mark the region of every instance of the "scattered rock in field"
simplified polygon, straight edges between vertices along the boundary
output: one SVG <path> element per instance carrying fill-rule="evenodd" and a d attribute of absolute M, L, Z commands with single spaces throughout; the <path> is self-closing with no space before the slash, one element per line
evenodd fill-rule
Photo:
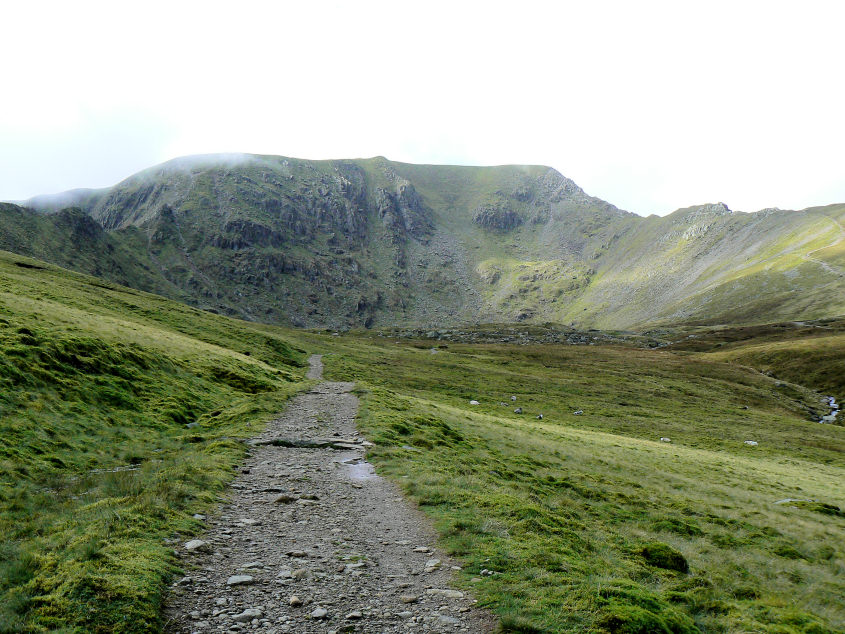
<path fill-rule="evenodd" d="M 289 605 L 292 607 L 299 607 L 303 605 L 303 601 L 296 595 L 292 595 L 289 599 Z"/>
<path fill-rule="evenodd" d="M 315 619 L 323 619 L 328 615 L 328 611 L 325 608 L 319 607 L 311 612 L 310 616 Z"/>
<path fill-rule="evenodd" d="M 438 596 L 453 599 L 459 599 L 464 597 L 463 593 L 459 591 L 450 589 L 442 589 L 430 588 L 426 590 L 427 595 Z"/>
<path fill-rule="evenodd" d="M 298 496 L 287 494 L 281 494 L 274 498 L 273 501 L 274 503 L 285 504 L 289 504 L 294 502 L 298 500 Z"/>
<path fill-rule="evenodd" d="M 574 415 L 583 415 L 584 411 L 580 409 L 573 412 Z"/>
<path fill-rule="evenodd" d="M 260 524 L 260 521 L 258 520 L 247 518 L 240 518 L 237 523 L 240 525 L 245 526 L 252 526 Z"/>
<path fill-rule="evenodd" d="M 662 437 L 661 436 L 660 441 L 666 443 L 671 443 L 671 439 L 667 437 Z"/>
<path fill-rule="evenodd" d="M 184 544 L 184 549 L 190 552 L 208 552 L 212 549 L 208 542 L 201 540 L 190 540 Z"/>
<path fill-rule="evenodd" d="M 233 575 L 228 578 L 226 583 L 230 586 L 245 585 L 249 585 L 254 583 L 254 577 L 247 575 Z"/>
<path fill-rule="evenodd" d="M 192 515 L 193 519 L 204 521 L 206 518 L 206 516 L 202 514 L 197 514 L 199 513 Z"/>
<path fill-rule="evenodd" d="M 234 621 L 243 623 L 252 621 L 254 619 L 259 618 L 264 615 L 261 610 L 254 608 L 249 608 L 240 613 L 233 616 L 232 618 Z"/>
<path fill-rule="evenodd" d="M 239 570 L 260 569 L 264 567 L 261 562 L 249 562 L 244 564 L 237 569 Z"/>
<path fill-rule="evenodd" d="M 361 611 L 356 610 L 351 612 L 344 617 L 348 620 L 355 620 L 360 619 L 364 616 L 363 615 Z"/>
<path fill-rule="evenodd" d="M 514 402 L 518 399 L 517 398 L 516 396 L 511 396 L 511 401 Z"/>
<path fill-rule="evenodd" d="M 471 400 L 470 403 L 470 405 L 478 405 L 480 404 L 479 401 L 475 400 Z"/>
<path fill-rule="evenodd" d="M 406 594 L 400 596 L 400 601 L 406 604 L 410 604 L 418 602 L 419 598 L 417 595 L 410 595 Z"/>
<path fill-rule="evenodd" d="M 517 407 L 519 408 L 514 409 L 514 413 L 517 414 L 521 414 L 523 413 L 523 409 L 521 407 Z"/>
<path fill-rule="evenodd" d="M 745 443 L 743 444 L 750 446 L 757 446 L 759 442 L 751 440 L 747 440 L 743 442 Z"/>
<path fill-rule="evenodd" d="M 786 498 L 773 503 L 777 505 L 786 504 L 794 502 L 813 502 L 816 500 L 808 499 L 800 499 Z"/>
<path fill-rule="evenodd" d="M 426 562 L 425 567 L 425 572 L 430 573 L 439 568 L 441 564 L 441 560 L 434 558 L 435 559 L 430 559 Z"/>

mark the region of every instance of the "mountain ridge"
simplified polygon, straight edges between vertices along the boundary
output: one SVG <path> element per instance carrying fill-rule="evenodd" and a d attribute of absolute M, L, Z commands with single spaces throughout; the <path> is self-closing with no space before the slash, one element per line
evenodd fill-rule
<path fill-rule="evenodd" d="M 0 246 L 185 301 L 199 307 L 256 321 L 330 328 L 521 321 L 565 323 L 581 327 L 636 328 L 675 321 L 744 323 L 823 317 L 845 313 L 842 270 L 845 252 L 839 245 L 845 204 L 791 211 L 732 212 L 723 202 L 686 207 L 666 216 L 640 217 L 584 192 L 575 182 L 549 167 L 508 165 L 488 167 L 421 165 L 389 161 L 383 157 L 314 161 L 275 156 L 230 154 L 183 157 L 146 169 L 109 188 L 67 192 L 30 199 L 34 212 L 3 206 Z M 62 233 L 56 213 L 61 206 L 75 206 L 101 226 L 104 235 L 74 241 L 74 248 L 88 255 L 80 262 L 70 253 L 38 253 L 39 230 L 55 242 Z M 28 250 L 5 229 L 28 214 L 39 217 L 23 223 L 30 227 Z M 96 241 L 112 244 L 99 258 L 117 260 L 107 265 L 98 261 Z"/>

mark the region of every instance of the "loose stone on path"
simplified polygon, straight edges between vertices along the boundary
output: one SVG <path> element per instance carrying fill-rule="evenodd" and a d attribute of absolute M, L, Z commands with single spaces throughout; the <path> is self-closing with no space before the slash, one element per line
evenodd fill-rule
<path fill-rule="evenodd" d="M 254 440 L 240 475 L 232 484 L 230 501 L 205 519 L 209 532 L 179 548 L 188 582 L 174 584 L 165 611 L 165 631 L 174 633 L 252 631 L 306 634 L 336 632 L 420 633 L 451 632 L 485 633 L 493 631 L 495 620 L 486 612 L 474 607 L 473 598 L 449 587 L 453 563 L 435 547 L 435 535 L 426 518 L 406 503 L 395 486 L 377 476 L 363 455 L 369 443 L 356 430 L 357 399 L 351 392 L 353 384 L 322 382 L 292 400 L 284 413 Z M 308 378 L 321 379 L 322 365 L 319 357 L 311 357 Z M 281 446 L 269 443 L 278 439 L 304 440 L 308 446 Z"/>

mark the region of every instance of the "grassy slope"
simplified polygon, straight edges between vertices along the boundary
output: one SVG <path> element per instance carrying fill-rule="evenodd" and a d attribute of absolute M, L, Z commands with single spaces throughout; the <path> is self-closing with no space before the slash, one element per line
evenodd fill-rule
<path fill-rule="evenodd" d="M 0 203 L 0 249 L 43 260 L 84 273 L 106 278 L 116 283 L 146 291 L 169 295 L 175 299 L 186 300 L 189 296 L 167 282 L 145 257 L 146 239 L 137 228 L 108 233 L 78 208 L 70 208 L 50 215 L 40 214 L 16 205 Z"/>
<path fill-rule="evenodd" d="M 776 382 L 753 371 L 691 356 L 614 347 L 448 346 L 433 354 L 428 346 L 344 337 L 328 343 L 327 372 L 332 379 L 356 379 L 364 399 L 360 425 L 377 445 L 370 458 L 433 517 L 449 549 L 466 563 L 458 579 L 501 616 L 506 630 L 525 632 L 596 631 L 627 632 L 834 632 L 845 627 L 843 568 L 845 524 L 843 513 L 817 504 L 775 505 L 782 498 L 812 499 L 843 508 L 843 428 L 808 422 L 807 409 L 818 406 L 817 397 L 794 386 L 776 387 Z M 666 546 L 684 557 L 690 572 L 666 569 L 670 562 L 653 554 Z M 526 414 L 512 414 L 511 394 Z M 757 448 L 744 445 L 746 438 L 759 441 Z"/>
<path fill-rule="evenodd" d="M 146 632 L 158 629 L 160 603 L 176 567 L 167 540 L 197 531 L 201 527 L 191 516 L 215 504 L 243 451 L 239 439 L 276 412 L 302 384 L 304 354 L 278 329 L 239 322 L 0 251 L 0 533 L 0 631 Z"/>
<path fill-rule="evenodd" d="M 0 253 L 0 421 L 0 516 L 5 537 L 0 552 L 0 631 L 156 631 L 165 584 L 175 571 L 167 541 L 200 528 L 191 515 L 215 504 L 241 453 L 240 442 L 301 386 L 303 353 L 290 343 L 326 349 L 329 377 L 357 380 L 363 399 L 361 426 L 376 443 L 371 456 L 381 472 L 396 480 L 433 517 L 447 547 L 467 563 L 458 580 L 501 615 L 509 631 L 712 632 L 834 632 L 845 627 L 843 568 L 843 480 L 844 428 L 808 422 L 819 395 L 748 369 L 710 360 L 734 349 L 718 343 L 765 335 L 782 344 L 789 335 L 722 331 L 719 339 L 696 338 L 695 349 L 678 353 L 603 346 L 511 346 L 451 344 L 432 353 L 429 344 L 400 344 L 359 336 L 329 338 L 230 320 L 21 257 Z M 817 500 L 812 503 L 772 504 L 786 497 Z M 511 394 L 526 414 L 512 414 Z"/>
<path fill-rule="evenodd" d="M 809 323 L 798 322 L 746 327 L 729 327 L 711 331 L 705 330 L 693 333 L 693 338 L 685 339 L 673 345 L 671 349 L 704 353 L 707 358 L 750 366 L 771 376 L 802 384 L 836 397 L 837 401 L 845 401 L 845 317 Z"/>

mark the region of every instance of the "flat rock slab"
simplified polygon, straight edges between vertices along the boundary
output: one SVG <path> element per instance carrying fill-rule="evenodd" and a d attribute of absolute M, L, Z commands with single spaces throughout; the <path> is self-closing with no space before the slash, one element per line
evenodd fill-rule
<path fill-rule="evenodd" d="M 176 633 L 233 631 L 242 628 L 264 632 L 308 634 L 347 631 L 388 633 L 425 632 L 460 632 L 483 633 L 494 631 L 495 621 L 488 612 L 476 608 L 471 596 L 450 588 L 453 563 L 436 546 L 435 535 L 427 519 L 405 501 L 396 486 L 371 473 L 363 479 L 360 472 L 366 466 L 363 443 L 349 441 L 356 436 L 355 421 L 358 405 L 351 383 L 323 382 L 293 399 L 284 413 L 256 438 L 241 473 L 233 483 L 229 501 L 208 519 L 208 531 L 201 538 L 208 546 L 185 553 L 183 565 L 193 582 L 174 586 L 165 609 L 165 631 Z M 349 447 L 305 447 L 273 445 L 272 440 L 281 438 L 326 440 Z M 321 365 L 312 357 L 310 378 L 320 378 Z"/>

